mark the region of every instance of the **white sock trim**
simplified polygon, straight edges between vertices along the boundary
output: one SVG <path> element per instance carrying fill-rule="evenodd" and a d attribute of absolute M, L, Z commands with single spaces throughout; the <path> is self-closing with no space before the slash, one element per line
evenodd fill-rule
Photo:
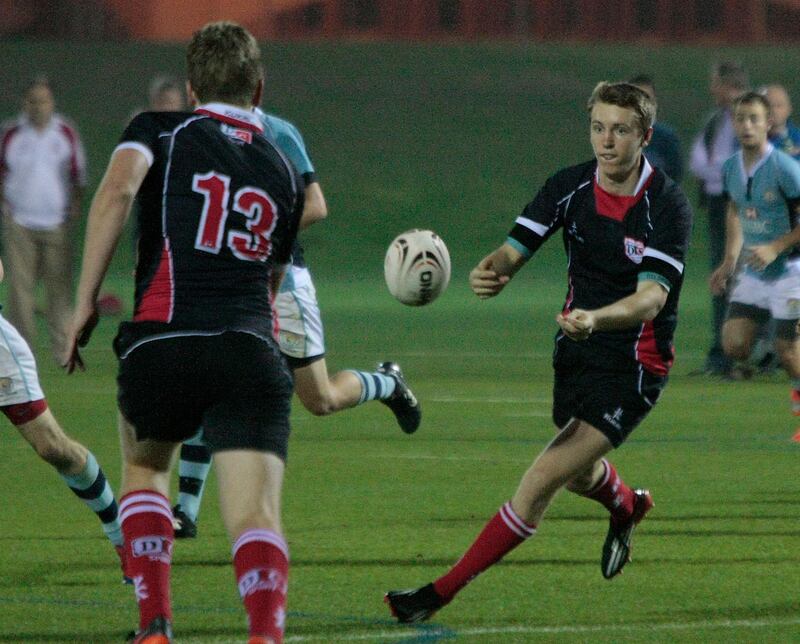
<path fill-rule="evenodd" d="M 257 542 L 265 542 L 278 548 L 288 560 L 289 558 L 289 551 L 288 546 L 282 536 L 272 530 L 262 529 L 251 529 L 245 531 L 238 537 L 233 546 L 232 551 L 233 556 L 235 557 L 239 549 L 248 543 Z"/>
<path fill-rule="evenodd" d="M 510 502 L 508 502 L 501 507 L 499 512 L 502 519 L 509 529 L 522 539 L 526 539 L 532 536 L 536 533 L 535 527 L 531 527 L 514 512 Z"/>

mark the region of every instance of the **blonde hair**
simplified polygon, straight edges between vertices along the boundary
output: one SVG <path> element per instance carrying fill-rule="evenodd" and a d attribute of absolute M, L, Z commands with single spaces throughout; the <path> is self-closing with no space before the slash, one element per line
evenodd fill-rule
<path fill-rule="evenodd" d="M 602 81 L 596 85 L 587 103 L 587 110 L 591 112 L 596 103 L 605 103 L 632 110 L 637 114 L 637 122 L 643 134 L 652 127 L 656 117 L 656 105 L 654 101 L 646 92 L 632 84 L 624 82 L 611 83 L 606 81 Z"/>
<path fill-rule="evenodd" d="M 202 102 L 218 101 L 236 104 L 247 104 L 252 100 L 259 82 L 263 76 L 260 49 L 254 37 L 244 27 L 232 22 L 222 21 L 207 24 L 193 35 L 187 50 L 187 77 L 198 99 Z"/>

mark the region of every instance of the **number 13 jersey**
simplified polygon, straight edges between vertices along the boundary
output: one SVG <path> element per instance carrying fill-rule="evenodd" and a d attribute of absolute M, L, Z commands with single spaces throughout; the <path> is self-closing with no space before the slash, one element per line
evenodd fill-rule
<path fill-rule="evenodd" d="M 118 339 L 125 345 L 142 337 L 178 331 L 203 334 L 231 330 L 251 333 L 266 339 L 273 336 L 270 278 L 275 268 L 288 264 L 303 205 L 302 183 L 288 159 L 262 135 L 262 125 L 255 113 L 223 103 L 203 105 L 194 112 L 145 112 L 132 119 L 116 149 L 134 148 L 144 154 L 151 166 L 137 195 L 139 214 L 134 317 L 132 324 L 125 324 Z"/>

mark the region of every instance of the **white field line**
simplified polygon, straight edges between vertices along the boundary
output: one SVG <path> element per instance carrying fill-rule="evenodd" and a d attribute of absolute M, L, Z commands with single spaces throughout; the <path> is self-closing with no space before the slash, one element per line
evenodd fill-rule
<path fill-rule="evenodd" d="M 546 635 L 627 632 L 633 632 L 713 630 L 756 629 L 800 625 L 800 617 L 787 619 L 733 620 L 711 620 L 687 622 L 556 626 L 504 626 L 458 629 L 443 629 L 440 631 L 444 639 L 459 639 L 463 637 L 508 634 Z M 287 644 L 291 642 L 331 642 L 380 641 L 424 638 L 430 641 L 437 633 L 437 629 L 432 627 L 413 631 L 399 630 L 367 631 L 322 635 L 305 635 L 287 636 L 284 640 Z M 180 644 L 221 644 L 231 642 L 231 638 L 193 638 L 179 640 Z"/>

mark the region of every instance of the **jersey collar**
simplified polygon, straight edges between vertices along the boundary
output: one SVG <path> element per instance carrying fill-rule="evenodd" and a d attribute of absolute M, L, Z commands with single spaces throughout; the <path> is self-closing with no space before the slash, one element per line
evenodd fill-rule
<path fill-rule="evenodd" d="M 653 168 L 645 156 L 642 154 L 642 163 L 640 177 L 631 196 L 638 196 L 647 185 L 653 173 Z M 600 184 L 599 179 L 599 167 L 596 167 L 594 175 L 595 179 L 595 183 L 600 189 L 605 191 Z"/>
<path fill-rule="evenodd" d="M 239 107 L 224 103 L 209 103 L 198 106 L 195 110 L 195 113 L 205 115 L 230 125 L 255 131 L 259 133 L 263 133 L 263 126 L 261 121 L 252 109 L 248 110 Z"/>
<path fill-rule="evenodd" d="M 743 157 L 743 151 L 739 150 L 737 153 L 739 163 L 742 177 L 748 178 L 752 178 L 760 167 L 763 165 L 774 150 L 774 145 L 770 142 L 768 142 L 764 153 L 761 157 L 750 169 L 749 174 L 745 169 Z"/>

